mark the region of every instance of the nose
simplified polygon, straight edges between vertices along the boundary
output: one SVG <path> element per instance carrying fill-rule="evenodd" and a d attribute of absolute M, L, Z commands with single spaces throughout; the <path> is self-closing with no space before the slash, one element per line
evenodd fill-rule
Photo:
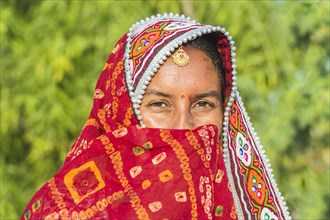
<path fill-rule="evenodd" d="M 179 112 L 175 115 L 177 116 L 172 119 L 174 119 L 173 124 L 174 122 L 174 128 L 183 129 L 193 129 L 194 127 L 194 121 L 193 117 L 190 112 L 182 111 L 183 112 Z"/>

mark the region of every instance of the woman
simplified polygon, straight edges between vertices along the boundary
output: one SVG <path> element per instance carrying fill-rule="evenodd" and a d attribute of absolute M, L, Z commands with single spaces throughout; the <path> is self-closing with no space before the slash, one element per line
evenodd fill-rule
<path fill-rule="evenodd" d="M 96 86 L 92 111 L 82 131 L 66 157 L 63 167 L 35 194 L 22 215 L 22 219 L 290 219 L 289 215 L 283 199 L 278 190 L 269 165 L 256 135 L 248 118 L 236 88 L 235 46 L 229 33 L 223 28 L 200 24 L 183 16 L 165 14 L 143 20 L 132 26 L 127 34 L 120 39 L 111 53 Z"/>

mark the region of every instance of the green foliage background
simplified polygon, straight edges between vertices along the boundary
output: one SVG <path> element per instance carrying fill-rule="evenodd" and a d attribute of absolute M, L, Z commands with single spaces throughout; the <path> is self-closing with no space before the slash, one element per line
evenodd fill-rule
<path fill-rule="evenodd" d="M 185 13 L 198 21 L 225 27 L 232 34 L 237 46 L 238 84 L 240 93 L 270 159 L 281 192 L 285 196 L 294 219 L 330 219 L 329 168 L 330 161 L 329 140 L 330 133 L 329 120 L 329 74 L 330 66 L 329 1 L 150 1 L 146 0 L 128 1 L 55 1 L 1 0 L 1 145 L 1 194 L 0 219 L 18 219 L 26 204 L 36 191 L 46 181 L 59 169 L 71 145 L 79 133 L 90 111 L 94 86 L 104 64 L 116 41 L 137 21 L 153 14 L 166 12 Z"/>

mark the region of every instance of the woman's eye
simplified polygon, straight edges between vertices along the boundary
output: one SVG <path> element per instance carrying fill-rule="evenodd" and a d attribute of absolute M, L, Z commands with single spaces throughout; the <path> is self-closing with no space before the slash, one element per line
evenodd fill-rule
<path fill-rule="evenodd" d="M 195 105 L 200 106 L 205 106 L 209 105 L 209 103 L 204 101 L 200 101 L 202 102 L 199 102 Z"/>
<path fill-rule="evenodd" d="M 199 101 L 201 102 L 197 102 L 196 105 L 196 106 L 201 107 L 212 107 L 215 105 L 205 101 Z"/>
<path fill-rule="evenodd" d="M 153 101 L 155 102 L 151 102 L 146 106 L 153 112 L 160 113 L 167 112 L 171 111 L 171 105 L 170 107 L 169 103 L 162 101 Z"/>
<path fill-rule="evenodd" d="M 206 101 L 201 101 L 197 102 L 194 106 L 194 109 L 199 111 L 210 110 L 208 109 L 212 109 L 216 106 L 214 104 Z"/>
<path fill-rule="evenodd" d="M 166 103 L 162 102 L 152 102 L 154 103 L 150 103 L 149 106 L 154 107 L 163 108 L 167 107 Z"/>

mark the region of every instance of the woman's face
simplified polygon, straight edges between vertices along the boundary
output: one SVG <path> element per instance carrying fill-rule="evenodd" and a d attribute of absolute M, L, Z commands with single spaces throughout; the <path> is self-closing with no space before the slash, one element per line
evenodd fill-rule
<path fill-rule="evenodd" d="M 150 128 L 186 129 L 191 129 L 208 124 L 215 124 L 221 132 L 222 126 L 223 110 L 221 100 L 221 85 L 219 76 L 215 67 L 210 58 L 201 51 L 196 49 L 188 49 L 184 49 L 190 58 L 188 63 L 185 67 L 180 67 L 172 61 L 172 57 L 169 57 L 153 78 L 148 86 L 140 108 L 142 119 L 145 125 Z"/>

